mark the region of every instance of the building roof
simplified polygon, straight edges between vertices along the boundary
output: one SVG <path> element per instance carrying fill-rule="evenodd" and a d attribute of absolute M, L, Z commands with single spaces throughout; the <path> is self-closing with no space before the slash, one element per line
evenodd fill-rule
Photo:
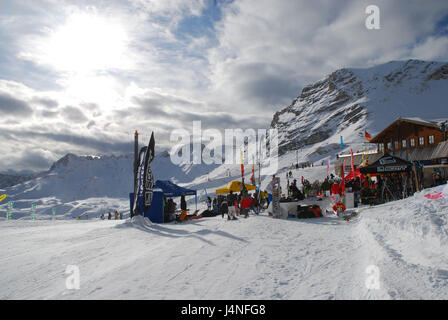
<path fill-rule="evenodd" d="M 419 161 L 432 160 L 444 158 L 448 158 L 448 141 L 443 141 L 436 145 L 419 148 L 410 148 L 402 150 L 402 158 L 409 161 Z M 373 163 L 383 156 L 383 153 L 368 154 L 368 159 L 369 163 Z M 356 167 L 360 165 L 362 161 L 362 155 L 357 154 L 353 156 L 354 162 L 354 166 Z M 338 166 L 342 165 L 343 161 L 343 157 L 339 157 L 335 164 Z M 395 156 L 400 156 L 400 151 L 395 151 Z M 346 164 L 349 168 L 350 162 L 346 162 Z M 350 156 L 348 156 L 349 161 L 350 161 Z"/>
<path fill-rule="evenodd" d="M 376 143 L 380 142 L 379 140 L 390 128 L 394 126 L 398 123 L 401 122 L 405 122 L 423 126 L 425 126 L 440 130 L 440 124 L 446 119 L 435 119 L 429 120 L 431 119 L 413 118 L 402 118 L 400 117 L 393 122 L 374 137 L 369 141 L 372 143 Z"/>

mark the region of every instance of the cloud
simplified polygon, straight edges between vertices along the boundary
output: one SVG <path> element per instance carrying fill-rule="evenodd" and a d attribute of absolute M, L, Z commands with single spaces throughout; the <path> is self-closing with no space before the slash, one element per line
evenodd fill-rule
<path fill-rule="evenodd" d="M 82 123 L 88 121 L 88 119 L 80 109 L 72 106 L 67 106 L 60 110 L 62 115 L 68 122 Z"/>
<path fill-rule="evenodd" d="M 55 100 L 50 98 L 35 98 L 30 101 L 45 107 L 49 109 L 53 109 L 58 107 L 59 103 Z"/>
<path fill-rule="evenodd" d="M 51 165 L 54 161 L 58 159 L 58 156 L 47 149 L 41 148 L 26 148 L 16 152 L 11 152 L 6 155 L 1 153 L 0 158 L 0 163 L 2 163 L 2 170 L 6 168 L 16 168 L 22 170 L 28 170 L 32 172 L 48 170 Z"/>
<path fill-rule="evenodd" d="M 0 93 L 0 111 L 3 117 L 7 116 L 11 116 L 30 117 L 32 114 L 32 108 L 25 102 L 21 100 L 15 98 L 9 95 L 10 94 Z"/>
<path fill-rule="evenodd" d="M 104 133 L 96 132 L 92 135 L 83 135 L 74 133 L 67 130 L 59 132 L 49 131 L 48 128 L 41 127 L 30 130 L 19 130 L 0 128 L 0 136 L 9 137 L 18 141 L 22 141 L 23 146 L 32 145 L 37 145 L 40 141 L 40 145 L 47 147 L 48 149 L 61 150 L 58 146 L 54 147 L 55 142 L 68 145 L 78 149 L 82 149 L 90 151 L 108 152 L 125 153 L 132 151 L 132 143 L 127 142 L 121 142 Z"/>
<path fill-rule="evenodd" d="M 45 118 L 56 118 L 59 114 L 60 113 L 56 111 L 52 111 L 42 110 L 41 113 L 42 117 Z"/>

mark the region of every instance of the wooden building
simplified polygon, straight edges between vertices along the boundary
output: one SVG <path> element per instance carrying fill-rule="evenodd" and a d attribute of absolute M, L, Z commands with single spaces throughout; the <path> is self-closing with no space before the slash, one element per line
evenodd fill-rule
<path fill-rule="evenodd" d="M 435 121 L 407 118 L 399 118 L 393 122 L 387 127 L 370 140 L 371 145 L 376 144 L 377 148 L 376 152 L 372 152 L 371 147 L 369 153 L 361 152 L 354 153 L 354 166 L 357 168 L 362 165 L 362 160 L 367 158 L 369 163 L 373 163 L 386 153 L 393 155 L 412 162 L 417 162 L 427 167 L 429 171 L 430 166 L 437 166 L 444 167 L 448 162 L 448 142 L 446 121 L 443 120 Z M 349 171 L 351 158 L 350 154 L 341 154 L 336 161 L 335 166 L 335 171 L 337 175 L 341 175 L 343 160 L 346 159 L 346 167 Z"/>
<path fill-rule="evenodd" d="M 417 119 L 399 118 L 392 123 L 373 138 L 369 142 L 377 144 L 379 153 L 401 152 L 408 150 L 423 148 L 436 146 L 440 143 L 446 140 L 446 133 L 438 123 Z"/>

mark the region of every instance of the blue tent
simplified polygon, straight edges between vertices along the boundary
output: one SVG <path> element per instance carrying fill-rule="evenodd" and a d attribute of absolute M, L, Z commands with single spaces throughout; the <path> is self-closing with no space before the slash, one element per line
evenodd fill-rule
<path fill-rule="evenodd" d="M 162 189 L 163 192 L 165 196 L 170 197 L 178 197 L 182 195 L 183 193 L 186 195 L 196 195 L 196 190 L 195 190 L 184 188 L 175 184 L 170 181 L 161 180 L 157 180 L 154 187 Z"/>
<path fill-rule="evenodd" d="M 178 197 L 182 195 L 182 194 L 189 195 L 195 195 L 196 208 L 197 206 L 197 191 L 195 190 L 184 188 L 175 184 L 170 181 L 164 180 L 157 180 L 154 187 L 162 189 L 164 196 L 169 197 Z"/>

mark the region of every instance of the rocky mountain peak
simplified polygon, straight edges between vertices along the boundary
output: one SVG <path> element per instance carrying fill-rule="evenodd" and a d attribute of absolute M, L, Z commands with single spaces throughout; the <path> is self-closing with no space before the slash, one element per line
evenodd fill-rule
<path fill-rule="evenodd" d="M 394 61 L 369 68 L 344 68 L 335 71 L 323 79 L 304 87 L 299 95 L 294 99 L 290 105 L 275 113 L 271 122 L 271 128 L 279 129 L 279 155 L 301 148 L 308 147 L 312 150 L 324 147 L 328 144 L 333 145 L 327 150 L 337 149 L 340 136 L 345 136 L 348 143 L 364 143 L 363 134 L 364 130 L 374 133 L 379 131 L 392 121 L 401 116 L 408 116 L 434 118 L 446 116 L 444 103 L 448 86 L 448 63 L 423 61 L 419 60 L 410 60 L 406 61 Z"/>

